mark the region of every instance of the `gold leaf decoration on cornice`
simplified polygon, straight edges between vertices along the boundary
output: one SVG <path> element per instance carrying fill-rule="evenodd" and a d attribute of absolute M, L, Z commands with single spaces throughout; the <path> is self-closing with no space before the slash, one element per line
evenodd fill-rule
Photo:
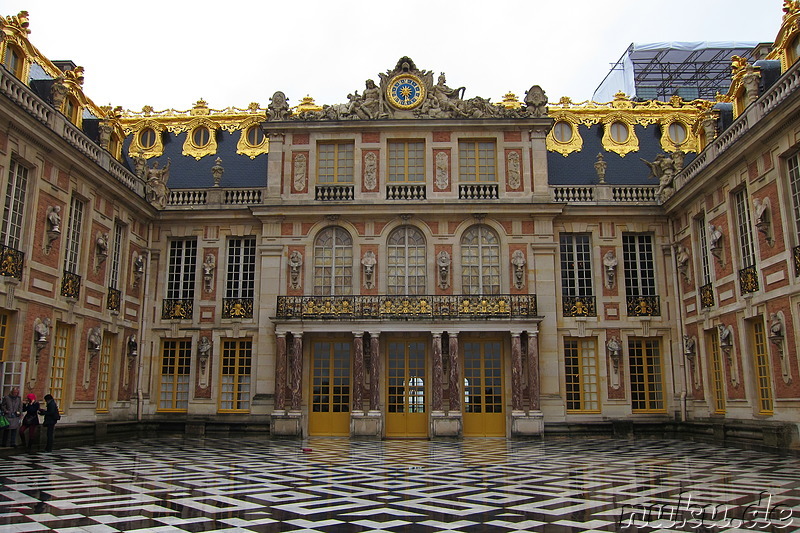
<path fill-rule="evenodd" d="M 220 125 L 204 116 L 195 118 L 184 126 L 172 126 L 172 130 L 168 125 L 168 130 L 174 133 L 186 132 L 186 138 L 183 145 L 182 155 L 194 157 L 197 161 L 207 155 L 215 154 L 217 149 L 216 133 Z M 209 142 L 202 146 L 195 144 L 194 140 L 195 130 L 202 127 L 208 128 L 209 134 Z"/>
<path fill-rule="evenodd" d="M 583 141 L 579 131 L 579 120 L 575 115 L 561 111 L 551 112 L 548 115 L 554 119 L 554 127 L 550 129 L 546 137 L 546 146 L 549 151 L 560 153 L 565 157 L 571 153 L 581 151 L 583 145 Z M 555 125 L 560 122 L 564 122 L 569 124 L 572 129 L 572 137 L 566 142 L 561 142 L 556 139 L 554 135 Z"/>
<path fill-rule="evenodd" d="M 630 134 L 628 140 L 623 144 L 616 143 L 611 139 L 606 126 L 603 138 L 604 149 L 623 155 L 639 149 L 633 126 L 638 125 L 646 126 L 652 124 L 659 124 L 662 129 L 662 147 L 669 152 L 679 149 L 685 152 L 696 152 L 698 148 L 698 125 L 701 115 L 714 104 L 704 100 L 684 101 L 677 96 L 666 102 L 655 100 L 640 102 L 629 100 L 623 93 L 617 93 L 613 102 L 603 103 L 588 101 L 574 103 L 569 97 L 563 97 L 555 104 L 550 104 L 548 115 L 556 120 L 563 120 L 575 124 L 582 124 L 588 127 L 598 123 L 608 126 L 618 120 L 628 125 Z M 687 129 L 687 140 L 679 146 L 673 144 L 668 136 L 669 124 L 675 121 L 681 121 Z M 547 149 L 563 154 L 569 148 L 562 143 L 555 143 L 550 132 L 547 137 Z M 665 137 L 669 140 L 670 150 L 665 147 Z"/>
<path fill-rule="evenodd" d="M 785 72 L 798 58 L 792 46 L 800 33 L 800 1 L 796 0 L 785 0 L 783 8 L 784 13 L 781 27 L 777 35 L 772 49 L 766 57 L 769 60 L 780 60 L 781 66 L 781 71 Z"/>
<path fill-rule="evenodd" d="M 754 66 L 748 63 L 745 57 L 734 55 L 731 59 L 731 83 L 728 92 L 726 96 L 726 100 L 733 103 L 733 108 L 734 118 L 739 116 L 744 110 L 746 106 L 745 101 L 745 77 L 750 73 L 757 73 L 760 77 L 760 67 Z"/>
<path fill-rule="evenodd" d="M 132 158 L 140 156 L 148 159 L 152 157 L 160 157 L 163 153 L 162 133 L 166 126 L 154 120 L 141 120 L 131 127 L 124 127 L 124 133 L 131 136 L 131 142 L 129 146 L 128 155 Z M 152 147 L 146 148 L 142 147 L 140 141 L 140 133 L 149 128 L 153 129 L 155 133 L 155 142 Z"/>
<path fill-rule="evenodd" d="M 251 145 L 248 141 L 247 136 L 248 132 L 251 127 L 260 127 L 261 118 L 251 117 L 250 119 L 246 120 L 241 123 L 240 137 L 237 143 L 237 154 L 245 155 L 253 159 L 257 156 L 269 152 L 269 137 L 264 134 L 262 143 L 258 145 Z"/>
<path fill-rule="evenodd" d="M 184 142 L 183 153 L 199 159 L 216 152 L 209 152 L 210 145 L 217 149 L 216 140 L 213 134 L 218 129 L 231 133 L 242 131 L 244 135 L 248 127 L 266 121 L 266 110 L 260 107 L 258 103 L 252 103 L 246 108 L 229 107 L 222 109 L 211 109 L 204 100 L 200 100 L 189 110 L 179 110 L 171 109 L 156 111 L 150 106 L 145 106 L 140 112 L 124 111 L 120 119 L 126 134 L 134 134 L 144 129 L 143 123 L 151 125 L 158 124 L 161 131 L 166 130 L 176 135 L 186 132 L 187 138 Z M 211 142 L 204 147 L 196 147 L 192 141 L 192 131 L 201 124 L 209 128 L 212 134 Z M 251 151 L 241 153 L 252 157 L 268 151 L 268 141 Z M 131 148 L 130 154 L 137 154 Z M 139 139 L 134 135 L 134 141 Z M 207 121 L 202 123 L 197 121 Z"/>

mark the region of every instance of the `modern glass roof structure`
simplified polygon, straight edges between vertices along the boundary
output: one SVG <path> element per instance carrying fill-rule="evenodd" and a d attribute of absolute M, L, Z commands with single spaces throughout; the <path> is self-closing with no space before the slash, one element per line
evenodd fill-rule
<path fill-rule="evenodd" d="M 731 56 L 741 56 L 752 62 L 762 58 L 770 48 L 768 43 L 732 41 L 716 42 L 678 42 L 632 43 L 614 65 L 595 91 L 592 98 L 596 102 L 611 102 L 618 91 L 638 100 L 657 100 L 666 101 L 676 94 L 687 101 L 699 98 L 713 100 L 717 92 L 726 93 L 730 83 Z"/>

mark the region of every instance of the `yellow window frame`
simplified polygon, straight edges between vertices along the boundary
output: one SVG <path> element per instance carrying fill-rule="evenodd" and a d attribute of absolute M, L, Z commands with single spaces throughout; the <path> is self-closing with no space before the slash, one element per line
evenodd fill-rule
<path fill-rule="evenodd" d="M 566 411 L 570 413 L 600 413 L 599 369 L 596 338 L 568 338 L 564 339 Z M 570 400 L 570 393 L 577 393 L 577 400 Z M 571 403 L 577 403 L 578 407 L 570 407 Z M 569 359 L 575 359 L 571 365 Z M 574 382 L 569 382 L 572 375 Z M 594 400 L 590 399 L 593 394 Z M 591 396 L 588 400 L 587 395 Z"/>
<path fill-rule="evenodd" d="M 253 343 L 251 338 L 244 339 L 223 339 L 221 343 L 221 355 L 219 380 L 218 413 L 250 413 L 250 395 L 252 388 L 252 359 Z M 231 407 L 223 407 L 229 402 Z"/>
<path fill-rule="evenodd" d="M 659 338 L 628 338 L 629 371 L 631 398 L 631 408 L 633 413 L 666 413 L 663 361 L 661 354 L 661 343 Z M 634 385 L 641 385 L 641 391 L 634 391 Z M 651 373 L 650 368 L 655 368 L 659 374 Z M 641 394 L 639 399 L 635 397 L 637 392 Z M 640 365 L 633 362 L 641 360 Z"/>
<path fill-rule="evenodd" d="M 188 400 L 191 389 L 191 339 L 162 339 L 161 343 L 160 372 L 157 412 L 186 412 L 188 408 Z M 179 403 L 183 400 L 179 397 L 183 384 L 187 395 L 185 407 L 179 407 Z"/>
<path fill-rule="evenodd" d="M 493 139 L 471 139 L 467 140 L 461 139 L 459 143 L 459 179 L 461 182 L 480 183 L 497 183 L 498 179 L 497 174 L 497 142 Z M 474 164 L 469 164 L 470 156 Z"/>
<path fill-rule="evenodd" d="M 393 184 L 402 183 L 425 183 L 426 148 L 424 140 L 416 139 L 397 139 L 388 141 L 387 146 L 387 171 L 388 181 Z M 413 151 L 409 149 L 413 147 Z"/>
<path fill-rule="evenodd" d="M 752 334 L 754 365 L 756 384 L 755 382 L 758 399 L 758 413 L 762 415 L 773 415 L 774 403 L 772 384 L 772 375 L 764 323 L 760 318 L 752 322 Z"/>
<path fill-rule="evenodd" d="M 353 141 L 328 141 L 324 142 L 320 142 L 317 147 L 317 182 L 322 185 L 328 185 L 343 184 L 352 185 L 354 182 L 354 172 L 355 164 L 354 159 L 355 149 Z"/>

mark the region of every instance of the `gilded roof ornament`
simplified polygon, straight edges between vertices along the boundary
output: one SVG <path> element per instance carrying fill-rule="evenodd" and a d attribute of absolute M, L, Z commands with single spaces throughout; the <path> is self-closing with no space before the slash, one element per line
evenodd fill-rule
<path fill-rule="evenodd" d="M 306 96 L 302 98 L 300 103 L 292 108 L 295 113 L 300 113 L 317 111 L 321 111 L 323 107 L 316 104 L 314 100 L 310 95 L 306 95 Z"/>
<path fill-rule="evenodd" d="M 4 18 L 5 24 L 3 25 L 11 30 L 22 33 L 26 35 L 31 33 L 29 26 L 29 11 L 21 11 L 15 16 L 8 16 Z"/>
<path fill-rule="evenodd" d="M 205 102 L 202 98 L 197 101 L 189 113 L 192 116 L 205 115 L 209 115 L 209 110 L 206 100 Z"/>

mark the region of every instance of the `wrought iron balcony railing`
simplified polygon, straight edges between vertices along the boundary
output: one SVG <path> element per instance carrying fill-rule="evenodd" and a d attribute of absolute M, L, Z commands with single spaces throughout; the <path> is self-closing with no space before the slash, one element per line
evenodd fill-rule
<path fill-rule="evenodd" d="M 392 295 L 370 296 L 278 296 L 276 318 L 281 319 L 355 320 L 359 319 L 452 320 L 498 318 L 537 318 L 536 295 L 456 295 L 452 296 L 434 295 L 396 296 Z"/>
<path fill-rule="evenodd" d="M 13 277 L 21 280 L 24 262 L 24 253 L 15 249 L 4 245 L 0 245 L 0 275 L 5 276 Z"/>
<path fill-rule="evenodd" d="M 627 314 L 629 316 L 660 316 L 660 299 L 658 295 L 642 295 L 638 296 L 626 296 Z"/>
<path fill-rule="evenodd" d="M 793 254 L 795 269 L 795 274 L 796 276 L 800 276 L 800 246 L 794 247 Z"/>
<path fill-rule="evenodd" d="M 78 300 L 80 296 L 81 282 L 81 276 L 71 272 L 64 270 L 63 274 L 60 294 L 65 297 Z"/>
<path fill-rule="evenodd" d="M 562 311 L 564 317 L 568 317 L 597 316 L 595 296 L 562 296 Z"/>
<path fill-rule="evenodd" d="M 223 298 L 222 318 L 226 319 L 237 318 L 253 318 L 254 298 Z"/>
<path fill-rule="evenodd" d="M 752 293 L 758 291 L 759 287 L 758 273 L 754 264 L 753 266 L 749 266 L 739 270 L 739 281 L 741 293 L 744 294 Z"/>
<path fill-rule="evenodd" d="M 162 305 L 162 314 L 161 318 L 164 320 L 175 319 L 180 320 L 193 318 L 193 299 L 174 299 L 164 298 Z"/>
<path fill-rule="evenodd" d="M 713 287 L 713 283 L 709 283 L 699 287 L 700 301 L 701 307 L 704 308 L 715 307 L 715 301 Z"/>
<path fill-rule="evenodd" d="M 323 186 L 316 186 L 315 193 L 315 200 L 324 201 L 348 201 L 354 199 L 354 185 L 325 185 Z"/>
<path fill-rule="evenodd" d="M 121 291 L 114 288 L 110 287 L 108 288 L 107 301 L 106 308 L 114 312 L 119 312 L 121 303 Z"/>

